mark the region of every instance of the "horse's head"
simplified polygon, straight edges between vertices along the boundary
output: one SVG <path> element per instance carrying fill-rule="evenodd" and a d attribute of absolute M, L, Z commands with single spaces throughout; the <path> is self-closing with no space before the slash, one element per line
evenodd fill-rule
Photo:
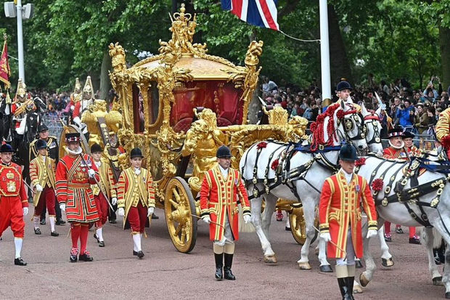
<path fill-rule="evenodd" d="M 364 122 L 364 126 L 366 127 L 366 141 L 370 152 L 377 154 L 383 152 L 383 148 L 381 142 L 381 134 L 382 126 L 380 120 L 381 110 L 381 106 L 375 111 L 368 111 L 363 103 L 361 111 Z"/>
<path fill-rule="evenodd" d="M 365 151 L 368 146 L 366 140 L 366 128 L 363 121 L 361 114 L 359 114 L 358 109 L 354 106 L 347 105 L 341 102 L 339 108 L 335 110 L 333 119 L 335 123 L 335 126 L 337 133 L 338 142 L 346 141 L 352 143 L 360 154 Z"/>

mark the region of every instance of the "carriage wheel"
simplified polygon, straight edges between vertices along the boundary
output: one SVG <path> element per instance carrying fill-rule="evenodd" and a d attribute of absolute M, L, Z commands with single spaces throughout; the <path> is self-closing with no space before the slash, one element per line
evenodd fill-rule
<path fill-rule="evenodd" d="M 189 253 L 195 246 L 197 234 L 197 220 L 192 217 L 196 215 L 196 210 L 195 201 L 189 186 L 187 182 L 182 177 L 175 177 L 169 181 L 166 188 L 164 206 L 165 210 L 166 224 L 171 238 L 174 245 L 177 250 L 183 253 Z"/>
<path fill-rule="evenodd" d="M 290 224 L 291 228 L 291 232 L 296 242 L 301 245 L 305 244 L 306 238 L 306 229 L 303 208 L 301 203 L 292 204 L 293 208 L 289 215 Z M 311 245 L 315 241 L 318 235 L 318 231 L 315 231 L 315 235 L 311 242 Z M 319 222 L 316 217 L 314 224 L 315 227 L 318 228 Z"/>

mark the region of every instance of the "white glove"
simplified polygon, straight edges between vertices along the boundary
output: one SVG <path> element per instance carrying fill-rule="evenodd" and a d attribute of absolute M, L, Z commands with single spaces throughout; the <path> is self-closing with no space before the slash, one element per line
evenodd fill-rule
<path fill-rule="evenodd" d="M 247 224 L 251 222 L 251 216 L 249 215 L 244 215 L 243 217 L 245 224 Z"/>
<path fill-rule="evenodd" d="M 118 211 L 118 215 L 122 217 L 123 217 L 125 213 L 124 208 L 119 208 Z"/>
<path fill-rule="evenodd" d="M 148 210 L 147 217 L 149 217 L 154 213 L 154 209 L 156 208 L 152 207 L 149 207 Z"/>
<path fill-rule="evenodd" d="M 95 171 L 93 169 L 89 169 L 88 172 L 88 174 L 90 178 L 94 178 L 95 174 Z"/>
<path fill-rule="evenodd" d="M 73 105 L 70 106 L 71 111 L 73 111 L 75 108 L 75 106 Z"/>
<path fill-rule="evenodd" d="M 37 192 L 42 192 L 43 191 L 43 187 L 39 184 L 36 184 L 36 187 L 35 185 Z"/>
<path fill-rule="evenodd" d="M 114 205 L 118 204 L 117 203 L 117 198 L 115 197 L 114 196 L 111 200 L 111 204 Z"/>
<path fill-rule="evenodd" d="M 326 233 L 320 233 L 320 238 L 326 242 L 330 242 L 331 240 L 331 236 L 329 232 L 324 232 Z"/>
<path fill-rule="evenodd" d="M 23 215 L 26 216 L 27 216 L 29 211 L 28 207 L 23 207 Z"/>
<path fill-rule="evenodd" d="M 138 175 L 141 173 L 141 169 L 135 168 L 135 174 Z"/>
<path fill-rule="evenodd" d="M 367 237 L 367 239 L 371 239 L 370 238 L 375 236 L 379 233 L 378 232 L 377 230 L 370 229 L 372 230 L 368 230 Z"/>
<path fill-rule="evenodd" d="M 60 203 L 60 210 L 63 212 L 65 212 L 66 208 L 66 204 L 64 203 Z"/>
<path fill-rule="evenodd" d="M 202 217 L 202 219 L 205 223 L 210 224 L 211 222 L 210 216 L 208 215 L 206 215 Z"/>

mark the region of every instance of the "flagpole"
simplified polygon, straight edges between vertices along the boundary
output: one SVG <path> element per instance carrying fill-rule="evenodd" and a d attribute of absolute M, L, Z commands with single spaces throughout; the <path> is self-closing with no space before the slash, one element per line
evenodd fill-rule
<path fill-rule="evenodd" d="M 331 103 L 331 84 L 330 67 L 329 46 L 328 15 L 327 0 L 319 0 L 320 24 L 321 55 L 321 71 L 322 93 L 322 107 L 327 106 Z"/>
<path fill-rule="evenodd" d="M 22 79 L 22 82 L 25 83 L 24 60 L 23 36 L 22 23 L 22 7 L 21 0 L 17 0 L 16 9 L 17 7 L 17 28 L 18 48 L 18 52 L 19 74 L 19 79 Z"/>

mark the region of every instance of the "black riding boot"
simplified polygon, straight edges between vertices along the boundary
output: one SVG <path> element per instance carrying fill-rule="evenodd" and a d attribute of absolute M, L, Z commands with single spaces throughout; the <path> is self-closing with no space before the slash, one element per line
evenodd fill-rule
<path fill-rule="evenodd" d="M 351 300 L 354 300 L 353 294 L 354 278 L 355 277 L 347 277 L 346 282 L 347 280 L 348 293 L 350 297 Z"/>
<path fill-rule="evenodd" d="M 342 297 L 343 300 L 352 300 L 351 295 L 350 297 L 349 292 L 347 284 L 347 278 L 338 278 L 338 282 Z"/>
<path fill-rule="evenodd" d="M 215 252 L 215 260 L 216 266 L 215 279 L 219 281 L 223 279 L 223 270 L 222 272 L 223 264 L 223 253 L 221 254 L 216 254 Z"/>
<path fill-rule="evenodd" d="M 225 279 L 230 280 L 234 280 L 236 279 L 231 270 L 233 258 L 233 254 L 229 254 L 225 253 L 225 260 L 224 275 Z"/>

